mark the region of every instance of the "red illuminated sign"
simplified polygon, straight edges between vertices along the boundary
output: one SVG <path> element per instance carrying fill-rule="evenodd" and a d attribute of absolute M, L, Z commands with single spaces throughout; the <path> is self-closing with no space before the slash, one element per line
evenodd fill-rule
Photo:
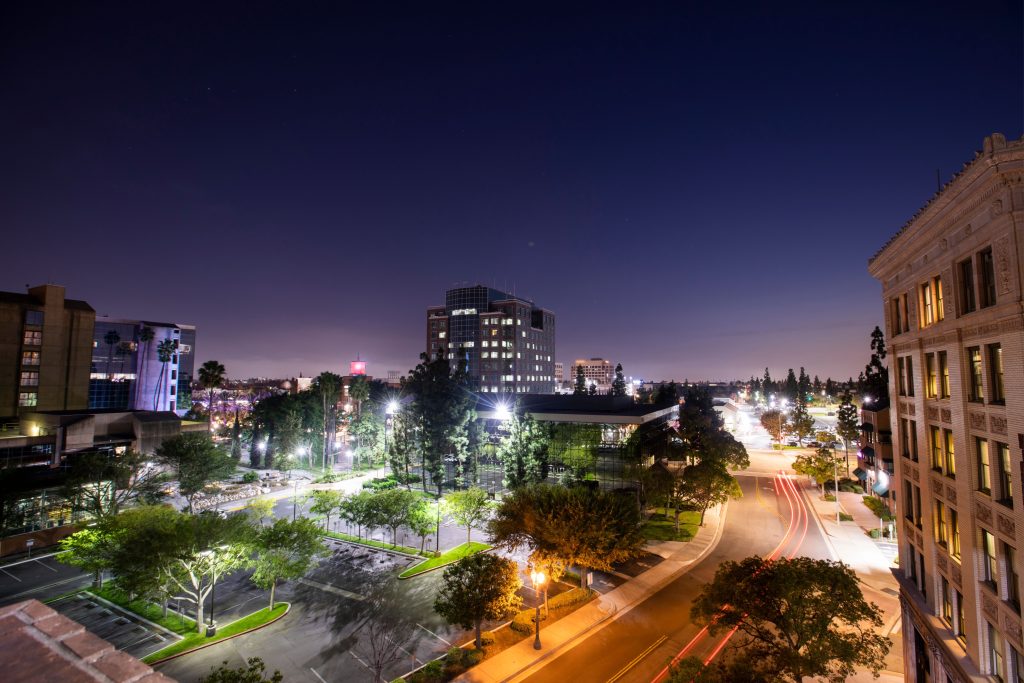
<path fill-rule="evenodd" d="M 354 376 L 359 375 L 366 375 L 366 361 L 350 361 L 350 375 Z"/>

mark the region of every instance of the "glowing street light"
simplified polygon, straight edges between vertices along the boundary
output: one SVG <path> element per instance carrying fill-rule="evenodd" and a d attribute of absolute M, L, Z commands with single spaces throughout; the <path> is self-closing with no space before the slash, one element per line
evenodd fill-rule
<path fill-rule="evenodd" d="M 496 405 L 495 410 L 495 415 L 496 419 L 503 421 L 508 420 L 511 416 L 511 414 L 507 404 L 503 402 L 501 402 Z"/>
<path fill-rule="evenodd" d="M 387 403 L 386 411 L 387 415 L 393 415 L 398 412 L 399 408 L 399 404 L 397 400 L 392 400 Z"/>
<path fill-rule="evenodd" d="M 535 633 L 534 650 L 541 650 L 540 631 L 540 623 L 541 619 L 540 612 L 540 591 L 543 587 L 546 581 L 546 577 L 543 571 L 531 571 L 531 578 L 537 597 L 537 602 L 535 616 L 536 629 Z"/>

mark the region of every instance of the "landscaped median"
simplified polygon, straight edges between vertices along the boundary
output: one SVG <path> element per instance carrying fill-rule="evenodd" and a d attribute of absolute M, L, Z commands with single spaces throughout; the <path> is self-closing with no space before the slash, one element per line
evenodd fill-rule
<path fill-rule="evenodd" d="M 405 570 L 399 575 L 399 579 L 408 579 L 426 572 L 434 570 L 456 562 L 471 555 L 491 549 L 488 544 L 476 542 L 467 542 L 450 549 L 438 556 L 429 558 Z"/>
<path fill-rule="evenodd" d="M 148 664 L 153 664 L 265 626 L 284 616 L 290 609 L 290 603 L 278 603 L 273 610 L 265 608 L 218 628 L 216 635 L 211 638 L 197 632 L 195 621 L 180 614 L 169 613 L 165 616 L 164 611 L 158 606 L 143 600 L 130 600 L 120 591 L 108 587 L 101 589 L 91 589 L 86 591 L 158 625 L 182 637 L 182 639 L 144 657 L 142 661 Z"/>
<path fill-rule="evenodd" d="M 421 552 L 415 548 L 399 545 L 394 545 L 384 542 L 334 531 L 324 531 L 323 534 L 330 538 L 368 547 L 398 552 L 409 555 L 427 557 L 431 555 L 425 552 Z"/>

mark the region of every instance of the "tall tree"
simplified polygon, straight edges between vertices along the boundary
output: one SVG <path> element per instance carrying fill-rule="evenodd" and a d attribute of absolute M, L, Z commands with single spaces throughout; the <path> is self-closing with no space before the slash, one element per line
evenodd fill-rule
<path fill-rule="evenodd" d="M 144 381 L 146 368 L 148 357 L 149 347 L 155 336 L 154 330 L 150 326 L 143 324 L 138 330 L 138 341 L 141 346 L 138 376 L 135 382 L 135 399 L 136 405 L 142 405 L 142 398 L 141 393 Z"/>
<path fill-rule="evenodd" d="M 513 489 L 526 485 L 543 481 L 547 474 L 547 451 L 549 436 L 546 426 L 537 422 L 529 413 L 525 413 L 518 404 L 501 426 L 503 433 L 497 451 L 499 461 L 502 463 L 504 473 L 503 482 L 507 488 Z"/>
<path fill-rule="evenodd" d="M 108 345 L 108 349 L 107 378 L 110 382 L 114 379 L 113 366 L 115 354 L 114 351 L 114 347 L 119 344 L 121 338 L 119 334 L 116 330 L 111 329 L 106 332 L 104 336 L 104 342 Z"/>
<path fill-rule="evenodd" d="M 485 553 L 479 553 L 458 561 L 444 570 L 441 588 L 434 602 L 434 610 L 449 623 L 456 624 L 463 628 L 475 630 L 475 644 L 478 649 L 482 647 L 481 633 L 483 621 L 500 619 L 512 613 L 521 606 L 522 599 L 516 594 L 521 585 L 517 564 L 512 561 L 502 557 Z"/>
<path fill-rule="evenodd" d="M 295 520 L 279 519 L 272 525 L 259 528 L 252 536 L 251 547 L 253 554 L 252 566 L 254 571 L 250 578 L 254 584 L 261 588 L 270 590 L 269 605 L 271 611 L 275 605 L 275 591 L 278 580 L 299 579 L 311 570 L 318 559 L 327 555 L 328 549 L 321 540 L 321 531 L 312 520 L 301 518 Z"/>
<path fill-rule="evenodd" d="M 339 375 L 329 372 L 323 372 L 313 381 L 313 388 L 318 393 L 322 406 L 322 430 L 323 434 L 322 457 L 322 469 L 327 470 L 335 451 L 335 441 L 337 430 L 337 405 L 343 386 L 343 380 Z"/>
<path fill-rule="evenodd" d="M 209 392 L 208 407 L 209 418 L 211 432 L 213 429 L 214 403 L 214 394 L 217 388 L 221 388 L 224 384 L 226 370 L 224 365 L 215 360 L 210 360 L 203 363 L 198 372 L 199 382 L 202 387 Z"/>
<path fill-rule="evenodd" d="M 786 379 L 781 392 L 792 402 L 796 400 L 796 398 L 799 393 L 799 382 L 793 369 L 791 367 L 788 371 Z"/>
<path fill-rule="evenodd" d="M 805 403 L 808 401 L 808 395 L 811 391 L 811 381 L 806 372 L 804 367 L 800 367 L 798 382 L 798 393 L 803 399 Z"/>
<path fill-rule="evenodd" d="M 763 398 L 767 404 L 770 392 L 776 391 L 775 384 L 770 375 L 769 370 L 766 366 L 762 382 Z"/>
<path fill-rule="evenodd" d="M 888 372 L 887 367 L 884 363 L 887 353 L 884 335 L 877 325 L 871 333 L 871 345 L 872 354 L 859 382 L 859 389 L 861 393 L 870 396 L 877 401 L 884 401 L 888 399 Z"/>
<path fill-rule="evenodd" d="M 702 460 L 696 464 L 688 466 L 683 470 L 679 487 L 680 496 L 700 511 L 700 525 L 703 526 L 706 510 L 711 506 L 723 503 L 730 498 L 737 498 L 742 496 L 742 492 L 737 481 L 727 470 L 722 462 L 714 460 Z"/>
<path fill-rule="evenodd" d="M 161 410 L 165 409 L 160 400 L 161 393 L 161 389 L 166 388 L 165 382 L 167 381 L 167 366 L 171 361 L 176 351 L 177 347 L 174 341 L 168 338 L 161 341 L 157 344 L 157 358 L 160 364 L 160 372 L 156 386 L 154 396 L 154 410 Z"/>
<path fill-rule="evenodd" d="M 836 434 L 843 441 L 845 452 L 845 459 L 847 463 L 847 475 L 849 475 L 849 446 L 860 434 L 859 416 L 857 409 L 853 403 L 849 392 L 845 392 L 843 396 L 837 412 L 837 417 Z"/>
<path fill-rule="evenodd" d="M 407 489 L 411 488 L 412 475 L 411 468 L 419 452 L 419 441 L 414 418 L 411 414 L 400 412 L 392 416 L 391 438 L 388 445 L 388 458 L 391 469 L 397 478 L 405 484 Z"/>
<path fill-rule="evenodd" d="M 231 457 L 216 446 L 208 434 L 191 432 L 181 434 L 166 440 L 156 451 L 156 460 L 171 470 L 179 484 L 179 492 L 186 499 L 188 512 L 193 512 L 195 498 L 207 485 L 217 480 L 228 476 L 234 472 L 236 463 Z"/>
<path fill-rule="evenodd" d="M 713 581 L 706 585 L 692 606 L 691 617 L 696 623 L 707 626 L 713 635 L 738 629 L 747 637 L 743 652 L 769 679 L 798 683 L 809 677 L 820 677 L 838 683 L 853 675 L 857 668 L 865 668 L 877 676 L 891 644 L 889 639 L 876 633 L 883 623 L 880 608 L 864 599 L 856 574 L 845 564 L 807 558 L 767 560 L 754 556 L 739 562 L 728 561 L 719 566 Z"/>
<path fill-rule="evenodd" d="M 782 447 L 782 442 L 790 427 L 788 420 L 781 410 L 775 409 L 763 410 L 759 419 L 762 426 L 777 443 Z"/>
<path fill-rule="evenodd" d="M 797 473 L 813 478 L 819 486 L 824 487 L 825 483 L 834 478 L 838 464 L 833 450 L 823 445 L 810 454 L 801 454 L 797 456 L 792 466 Z"/>
<path fill-rule="evenodd" d="M 242 435 L 241 426 L 238 413 L 236 408 L 234 417 L 234 421 L 232 429 L 231 444 L 231 455 L 236 463 L 240 462 L 242 454 Z"/>
<path fill-rule="evenodd" d="M 314 490 L 311 495 L 313 502 L 309 509 L 313 514 L 325 517 L 325 530 L 330 530 L 330 519 L 333 514 L 338 511 L 342 504 L 343 497 L 340 491 L 328 489 L 329 490 Z"/>
<path fill-rule="evenodd" d="M 587 395 L 587 384 L 582 365 L 577 365 L 575 373 L 573 395 Z"/>
<path fill-rule="evenodd" d="M 618 363 L 615 369 L 615 373 L 611 389 L 611 396 L 625 396 L 627 387 L 621 363 Z"/>
<path fill-rule="evenodd" d="M 801 446 L 803 441 L 814 433 L 814 419 L 810 416 L 807 406 L 806 394 L 799 393 L 789 420 L 792 432 L 797 438 Z"/>
<path fill-rule="evenodd" d="M 467 545 L 471 540 L 471 532 L 473 528 L 479 528 L 489 518 L 492 508 L 486 491 L 476 486 L 449 494 L 445 500 L 445 512 L 458 524 L 466 528 L 467 532 Z"/>

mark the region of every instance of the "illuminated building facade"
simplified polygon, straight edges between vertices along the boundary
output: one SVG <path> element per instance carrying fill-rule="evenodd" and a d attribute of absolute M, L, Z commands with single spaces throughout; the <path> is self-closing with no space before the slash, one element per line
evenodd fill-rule
<path fill-rule="evenodd" d="M 89 366 L 95 311 L 84 301 L 65 299 L 65 287 L 49 284 L 28 289 L 27 294 L 0 292 L 0 417 L 14 418 L 20 414 L 42 410 L 85 409 L 88 403 Z"/>
<path fill-rule="evenodd" d="M 889 348 L 891 417 L 895 466 L 894 490 L 897 506 L 904 657 L 907 681 L 1020 681 L 1024 675 L 1020 570 L 1024 556 L 1024 497 L 1021 486 L 1022 447 L 1024 443 L 1024 320 L 1022 295 L 1024 240 L 1024 140 L 1007 142 L 1001 134 L 985 138 L 982 150 L 948 183 L 869 262 L 869 273 L 881 283 Z"/>
<path fill-rule="evenodd" d="M 426 352 L 432 357 L 443 349 L 453 364 L 466 361 L 473 388 L 485 393 L 524 393 L 549 394 L 554 392 L 555 316 L 553 312 L 537 307 L 532 301 L 480 285 L 447 290 L 445 306 L 428 307 L 426 326 Z"/>
<path fill-rule="evenodd" d="M 600 358 L 592 358 L 588 359 L 578 359 L 573 363 L 571 374 L 567 381 L 574 383 L 579 369 L 582 368 L 584 377 L 588 386 L 594 385 L 599 393 L 607 393 L 611 388 L 614 377 L 614 366 L 610 361 Z"/>

